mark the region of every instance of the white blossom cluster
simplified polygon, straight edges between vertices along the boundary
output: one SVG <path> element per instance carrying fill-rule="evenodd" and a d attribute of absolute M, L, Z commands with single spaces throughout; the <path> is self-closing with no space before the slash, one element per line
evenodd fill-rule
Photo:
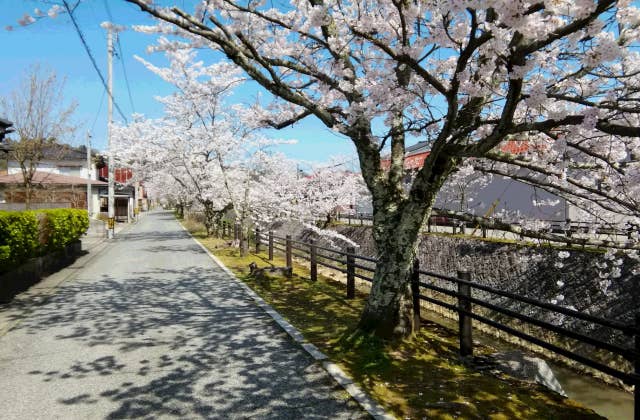
<path fill-rule="evenodd" d="M 351 206 L 365 189 L 361 177 L 356 173 L 328 168 L 313 168 L 307 173 L 299 172 L 296 162 L 271 149 L 282 141 L 267 138 L 258 129 L 261 110 L 257 107 L 245 107 L 235 104 L 230 106 L 225 100 L 242 81 L 236 68 L 224 62 L 207 66 L 196 60 L 196 52 L 185 49 L 166 49 L 165 54 L 169 61 L 169 67 L 158 67 L 138 58 L 150 71 L 178 88 L 171 96 L 156 98 L 165 106 L 165 116 L 159 119 L 147 119 L 138 114 L 128 126 L 114 126 L 115 156 L 120 164 L 133 168 L 137 180 L 144 179 L 151 189 L 167 200 L 188 204 L 201 211 L 221 211 L 226 208 L 232 208 L 237 221 L 243 225 L 262 224 L 285 218 L 304 220 L 316 220 L 324 217 L 340 205 Z"/>

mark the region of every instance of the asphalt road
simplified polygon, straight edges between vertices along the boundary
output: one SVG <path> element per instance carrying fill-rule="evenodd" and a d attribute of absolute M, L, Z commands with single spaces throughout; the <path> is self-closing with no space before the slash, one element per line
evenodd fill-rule
<path fill-rule="evenodd" d="M 12 307 L 0 309 L 19 321 L 0 340 L 0 419 L 193 418 L 357 418 L 366 417 L 353 400 L 296 344 L 200 248 L 167 212 L 150 214 L 103 249 L 88 263 L 68 270 L 78 270 L 45 301 L 32 294 L 17 300 Z"/>

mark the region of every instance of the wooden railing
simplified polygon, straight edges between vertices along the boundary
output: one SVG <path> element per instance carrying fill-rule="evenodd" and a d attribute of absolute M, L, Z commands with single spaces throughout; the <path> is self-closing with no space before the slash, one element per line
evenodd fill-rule
<path fill-rule="evenodd" d="M 640 418 L 640 311 L 636 313 L 633 322 L 626 323 L 590 315 L 562 306 L 501 290 L 472 281 L 470 273 L 459 271 L 455 277 L 421 269 L 416 259 L 411 280 L 414 316 L 418 321 L 420 316 L 420 301 L 428 302 L 458 313 L 460 353 L 464 357 L 473 355 L 472 320 L 477 321 L 594 369 L 621 380 L 627 384 L 635 386 L 634 397 L 635 420 Z M 305 242 L 294 240 L 288 235 L 284 237 L 277 236 L 270 230 L 266 235 L 257 229 L 255 233 L 255 249 L 257 253 L 261 252 L 263 243 L 267 245 L 269 261 L 274 259 L 274 250 L 284 253 L 287 266 L 292 268 L 293 256 L 310 262 L 310 281 L 317 281 L 318 265 L 347 274 L 346 295 L 348 299 L 355 298 L 355 278 L 372 283 L 377 259 L 356 254 L 354 248 L 350 247 L 343 251 L 317 245 L 314 241 Z M 522 305 L 535 308 L 542 314 L 560 315 L 582 322 L 591 329 L 605 328 L 628 337 L 632 345 L 626 346 L 592 337 L 588 334 L 543 320 L 477 297 L 477 293 L 503 298 Z M 561 346 L 554 340 L 544 339 L 515 327 L 504 320 L 514 320 L 552 333 L 556 336 L 589 345 L 601 352 L 614 356 L 620 356 L 633 365 L 631 372 L 619 369 Z M 430 291 L 452 298 L 447 300 L 429 295 L 424 291 Z M 443 282 L 454 287 L 443 287 Z"/>

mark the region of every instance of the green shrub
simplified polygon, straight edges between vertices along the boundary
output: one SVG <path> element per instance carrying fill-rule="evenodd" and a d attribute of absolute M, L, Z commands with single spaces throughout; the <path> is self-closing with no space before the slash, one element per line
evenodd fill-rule
<path fill-rule="evenodd" d="M 85 210 L 75 209 L 49 209 L 33 211 L 0 211 L 0 272 L 5 272 L 19 265 L 27 259 L 62 249 L 66 245 L 80 238 L 85 233 L 89 226 L 88 214 Z"/>
<path fill-rule="evenodd" d="M 49 209 L 39 211 L 45 216 L 41 222 L 41 233 L 40 238 L 45 252 L 50 251 L 55 251 L 76 240 L 88 229 L 89 223 L 87 212 L 83 210 L 75 209 Z"/>
<path fill-rule="evenodd" d="M 0 272 L 7 271 L 23 262 L 25 260 L 37 254 L 40 246 L 38 229 L 39 223 L 36 213 L 32 211 L 14 212 L 16 211 L 0 211 Z"/>

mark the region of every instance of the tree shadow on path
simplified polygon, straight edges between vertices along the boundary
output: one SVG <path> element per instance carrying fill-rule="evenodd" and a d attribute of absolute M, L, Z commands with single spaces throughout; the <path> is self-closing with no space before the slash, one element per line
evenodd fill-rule
<path fill-rule="evenodd" d="M 78 281 L 64 286 L 44 304 L 36 307 L 29 316 L 14 315 L 23 319 L 0 343 L 0 365 L 14 363 L 2 342 L 12 335 L 18 341 L 41 340 L 50 353 L 45 359 L 34 357 L 29 364 L 21 364 L 29 354 L 15 355 L 16 369 L 36 385 L 51 390 L 56 402 L 49 413 L 65 412 L 65 407 L 73 407 L 81 412 L 109 418 L 168 417 L 193 418 L 356 418 L 365 417 L 354 402 L 346 396 L 317 364 L 294 343 L 231 281 L 217 270 L 189 267 L 183 269 L 138 272 L 123 280 L 102 274 L 101 279 Z"/>

